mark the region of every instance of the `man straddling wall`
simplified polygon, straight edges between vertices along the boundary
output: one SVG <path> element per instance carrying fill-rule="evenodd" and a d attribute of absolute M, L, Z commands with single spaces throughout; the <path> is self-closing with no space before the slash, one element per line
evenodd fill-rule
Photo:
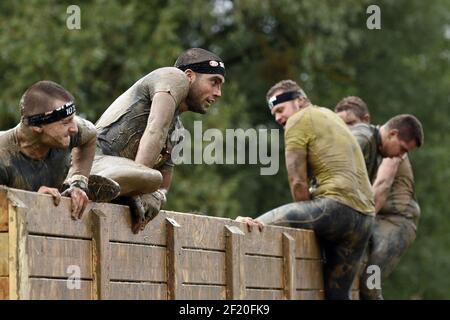
<path fill-rule="evenodd" d="M 323 248 L 325 257 L 324 272 L 325 299 L 351 299 L 351 287 L 360 265 L 366 245 L 372 231 L 374 216 L 374 201 L 362 153 L 357 142 L 347 127 L 335 113 L 328 109 L 312 105 L 302 89 L 293 80 L 283 80 L 272 87 L 267 94 L 267 100 L 272 114 L 277 122 L 285 127 L 286 163 L 290 188 L 294 202 L 269 211 L 254 220 L 247 217 L 238 217 L 237 220 L 246 223 L 250 230 L 254 225 L 260 228 L 265 224 L 295 227 L 314 230 Z M 310 193 L 311 180 L 315 180 L 315 189 Z"/>

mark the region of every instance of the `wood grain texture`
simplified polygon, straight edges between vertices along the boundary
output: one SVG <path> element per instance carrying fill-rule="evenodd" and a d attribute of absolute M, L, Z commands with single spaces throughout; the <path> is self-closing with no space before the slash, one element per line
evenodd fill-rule
<path fill-rule="evenodd" d="M 9 260 L 8 262 L 9 256 L 9 234 L 7 233 L 0 233 L 0 277 L 3 276 L 8 276 L 9 274 Z"/>
<path fill-rule="evenodd" d="M 30 281 L 30 299 L 35 300 L 88 300 L 92 299 L 92 281 L 87 281 L 81 280 L 79 289 L 77 288 L 69 289 L 67 280 L 59 279 L 47 279 L 32 278 Z"/>
<path fill-rule="evenodd" d="M 92 279 L 92 258 L 91 241 L 87 240 L 73 239 L 56 238 L 44 236 L 36 236 L 30 235 L 28 239 L 28 249 L 30 266 L 29 275 L 37 277 L 54 277 L 67 278 L 70 274 L 68 270 L 70 266 L 79 267 L 80 273 L 80 277 L 84 279 Z"/>

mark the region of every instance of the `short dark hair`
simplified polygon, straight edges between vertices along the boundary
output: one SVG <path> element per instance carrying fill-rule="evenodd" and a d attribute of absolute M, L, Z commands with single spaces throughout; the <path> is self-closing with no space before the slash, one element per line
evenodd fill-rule
<path fill-rule="evenodd" d="M 215 60 L 221 62 L 223 62 L 221 58 L 217 55 L 207 50 L 200 48 L 190 48 L 181 54 L 177 59 L 174 65 L 176 67 L 202 62 L 210 60 Z"/>
<path fill-rule="evenodd" d="M 423 128 L 421 123 L 415 116 L 408 114 L 402 114 L 394 117 L 389 120 L 385 125 L 388 130 L 395 129 L 399 131 L 399 138 L 404 141 L 408 142 L 414 139 L 418 148 L 424 143 L 424 135 Z"/>
<path fill-rule="evenodd" d="M 25 117 L 43 113 L 54 110 L 52 104 L 54 100 L 60 100 L 65 102 L 74 101 L 74 97 L 64 88 L 60 85 L 52 81 L 43 80 L 36 83 L 27 89 L 21 98 L 19 105 L 21 111 L 21 115 Z"/>
<path fill-rule="evenodd" d="M 283 80 L 279 82 L 274 85 L 267 91 L 266 98 L 267 102 L 273 96 L 274 92 L 278 91 L 280 90 L 284 92 L 293 91 L 298 91 L 301 95 L 303 97 L 307 99 L 308 99 L 305 93 L 301 87 L 294 81 L 289 79 L 285 80 Z"/>
<path fill-rule="evenodd" d="M 356 96 L 348 96 L 339 101 L 335 107 L 335 112 L 348 111 L 348 110 L 352 111 L 355 115 L 361 119 L 366 115 L 370 116 L 367 105 L 362 99 Z"/>

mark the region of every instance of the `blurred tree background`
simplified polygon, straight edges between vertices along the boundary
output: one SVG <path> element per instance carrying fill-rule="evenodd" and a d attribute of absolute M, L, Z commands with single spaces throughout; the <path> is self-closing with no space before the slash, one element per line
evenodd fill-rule
<path fill-rule="evenodd" d="M 382 123 L 392 116 L 401 113 L 412 113 L 422 120 L 425 131 L 425 146 L 410 155 L 415 171 L 417 197 L 422 209 L 422 216 L 416 241 L 386 284 L 385 297 L 389 299 L 450 299 L 450 223 L 448 205 L 450 169 L 450 2 L 413 0 L 386 1 L 278 0 L 167 0 L 131 1 L 108 0 L 88 1 L 66 1 L 24 0 L 0 2 L 0 131 L 13 127 L 19 120 L 18 102 L 25 89 L 38 80 L 48 79 L 60 83 L 75 95 L 80 114 L 94 123 L 111 102 L 141 77 L 158 67 L 172 65 L 179 53 L 190 47 L 202 47 L 218 53 L 225 61 L 227 68 L 227 79 L 221 100 L 213 106 L 208 115 L 186 114 L 182 116 L 185 126 L 192 131 L 194 120 L 203 120 L 203 130 L 216 127 L 224 132 L 226 128 L 278 128 L 265 104 L 265 92 L 277 81 L 288 78 L 298 81 L 315 104 L 331 108 L 345 95 L 359 95 L 368 103 L 374 123 Z M 234 218 L 238 215 L 256 216 L 272 208 L 291 201 L 284 166 L 284 152 L 281 140 L 279 173 L 273 176 L 260 176 L 260 165 L 177 165 L 168 204 L 168 209 Z M 367 7 L 375 3 L 381 8 L 381 30 L 370 30 L 366 27 Z M 67 6 L 77 4 L 81 10 L 81 30 L 69 30 L 66 25 Z"/>

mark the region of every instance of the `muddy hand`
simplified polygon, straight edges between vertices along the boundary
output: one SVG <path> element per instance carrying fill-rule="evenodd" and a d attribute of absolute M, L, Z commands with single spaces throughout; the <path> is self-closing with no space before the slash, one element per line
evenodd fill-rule
<path fill-rule="evenodd" d="M 260 222 L 249 217 L 244 217 L 238 216 L 235 220 L 242 223 L 246 224 L 247 226 L 248 231 L 251 232 L 253 228 L 253 227 L 257 227 L 260 232 L 262 232 L 264 228 L 264 224 Z"/>
<path fill-rule="evenodd" d="M 57 206 L 59 205 L 61 199 L 61 195 L 57 189 L 55 188 L 50 188 L 45 186 L 41 186 L 37 192 L 43 194 L 47 194 L 52 196 L 53 198 L 54 205 Z"/>
<path fill-rule="evenodd" d="M 71 216 L 73 220 L 81 219 L 82 216 L 89 202 L 89 199 L 87 195 L 82 189 L 75 187 L 71 187 L 63 192 L 61 196 L 69 196 L 71 199 Z"/>

